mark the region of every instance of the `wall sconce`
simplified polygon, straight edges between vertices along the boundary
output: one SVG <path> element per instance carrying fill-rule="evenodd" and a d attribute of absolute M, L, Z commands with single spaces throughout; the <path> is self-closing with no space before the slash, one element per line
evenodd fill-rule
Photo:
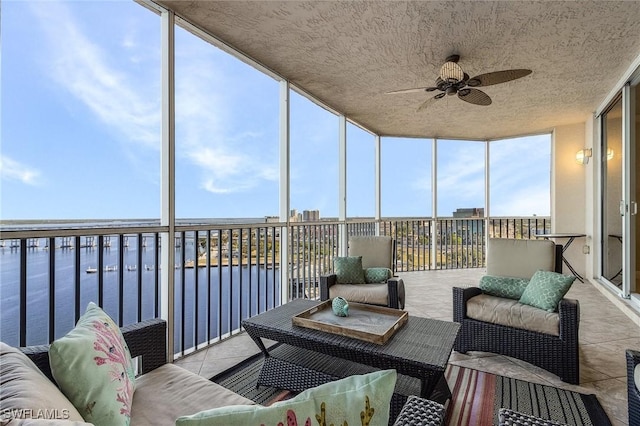
<path fill-rule="evenodd" d="M 589 160 L 589 159 L 592 155 L 592 149 L 590 148 L 586 148 L 578 151 L 575 158 L 577 163 L 583 165 L 584 165 L 588 164 Z"/>
<path fill-rule="evenodd" d="M 608 161 L 614 158 L 614 150 L 610 148 L 608 149 L 607 150 L 607 159 Z"/>

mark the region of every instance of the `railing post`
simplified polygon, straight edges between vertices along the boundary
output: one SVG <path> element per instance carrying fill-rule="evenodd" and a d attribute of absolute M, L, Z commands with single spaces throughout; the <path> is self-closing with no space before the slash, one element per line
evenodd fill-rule
<path fill-rule="evenodd" d="M 290 297 L 290 288 L 289 243 L 290 215 L 290 178 L 289 174 L 290 170 L 290 97 L 289 82 L 285 80 L 280 82 L 280 150 L 280 197 L 279 201 L 280 209 L 280 222 L 285 222 L 285 227 L 280 229 L 280 274 L 281 292 L 280 296 L 281 304 L 287 303 Z"/>
<path fill-rule="evenodd" d="M 167 357 L 169 362 L 173 361 L 174 355 L 174 293 L 175 237 L 175 99 L 174 48 L 175 14 L 169 10 L 164 10 L 161 14 L 161 40 L 162 76 L 161 80 L 162 90 L 162 124 L 161 173 L 161 226 L 168 227 L 167 231 L 161 233 L 162 248 L 161 253 L 161 317 L 167 321 Z"/>
<path fill-rule="evenodd" d="M 346 222 L 347 208 L 347 179 L 346 172 L 347 162 L 346 117 L 342 114 L 339 118 L 339 203 L 340 238 L 340 256 L 347 256 L 348 236 L 348 227 Z"/>
<path fill-rule="evenodd" d="M 381 139 L 379 135 L 376 135 L 374 140 L 375 150 L 375 166 L 374 164 L 375 175 L 375 235 L 380 236 L 381 205 Z"/>

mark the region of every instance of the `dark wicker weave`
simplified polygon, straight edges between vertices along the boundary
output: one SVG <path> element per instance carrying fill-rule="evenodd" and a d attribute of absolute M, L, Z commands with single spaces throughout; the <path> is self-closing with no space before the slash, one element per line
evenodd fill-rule
<path fill-rule="evenodd" d="M 139 374 L 145 374 L 159 367 L 167 362 L 166 337 L 166 321 L 159 319 L 152 319 L 126 326 L 121 329 L 131 353 L 132 358 L 141 357 L 139 364 Z M 51 373 L 48 354 L 49 345 L 42 345 L 40 346 L 32 346 L 20 348 L 40 369 L 51 381 L 55 382 Z"/>
<path fill-rule="evenodd" d="M 578 300 L 562 299 L 559 304 L 560 328 L 560 335 L 557 336 L 475 320 L 467 317 L 466 312 L 467 300 L 483 292 L 477 287 L 465 288 L 457 288 L 453 287 L 453 320 L 461 324 L 461 329 L 454 346 L 455 350 L 462 353 L 472 350 L 496 353 L 520 359 L 540 367 L 560 377 L 563 381 L 573 384 L 579 384 L 579 354 L 578 345 L 579 305 Z"/>
<path fill-rule="evenodd" d="M 392 426 L 439 426 L 443 425 L 445 412 L 443 405 L 433 401 L 414 396 L 410 396 L 395 422 Z"/>
<path fill-rule="evenodd" d="M 499 426 L 567 426 L 566 424 L 539 418 L 521 413 L 504 408 L 500 408 L 499 413 Z"/>
<path fill-rule="evenodd" d="M 635 382 L 634 375 L 634 371 L 637 365 L 640 364 L 640 352 L 638 351 L 628 349 L 626 352 L 627 368 L 627 378 L 628 400 L 628 406 L 629 426 L 636 426 L 640 425 L 640 392 L 638 389 L 639 384 Z"/>
<path fill-rule="evenodd" d="M 267 358 L 271 356 L 260 338 L 265 338 L 301 348 L 382 369 L 396 369 L 397 373 L 421 379 L 420 397 L 429 397 L 443 376 L 460 324 L 410 316 L 408 321 L 384 346 L 356 339 L 292 325 L 292 317 L 297 314 L 318 304 L 317 301 L 298 299 L 284 305 L 243 321 L 242 325 Z M 314 377 L 308 384 L 303 381 L 314 373 L 301 374 L 297 370 L 292 374 L 293 368 L 288 363 L 266 360 L 265 364 L 262 384 L 268 385 L 270 380 L 285 380 L 282 376 L 289 376 L 293 382 L 287 386 L 305 389 L 316 385 L 322 378 Z"/>
<path fill-rule="evenodd" d="M 265 358 L 263 364 L 268 366 L 262 369 L 257 381 L 258 384 L 280 389 L 285 389 L 297 392 L 348 376 L 364 374 L 378 370 L 377 368 L 285 344 L 281 344 L 269 349 L 270 356 Z M 390 424 L 396 419 L 406 402 L 409 396 L 419 394 L 421 390 L 421 380 L 400 374 L 397 379 L 395 388 L 390 404 Z M 446 381 L 441 382 L 432 395 L 437 395 L 431 399 L 440 397 L 443 403 L 449 396 Z"/>

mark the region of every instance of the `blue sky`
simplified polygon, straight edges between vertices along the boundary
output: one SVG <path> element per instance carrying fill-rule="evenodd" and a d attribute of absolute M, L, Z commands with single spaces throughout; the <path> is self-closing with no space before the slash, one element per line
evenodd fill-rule
<path fill-rule="evenodd" d="M 90 2 L 4 2 L 2 6 L 2 138 L 0 148 L 0 219 L 158 218 L 160 214 L 160 17 L 132 1 Z M 186 218 L 259 217 L 278 214 L 279 178 L 278 82 L 180 28 L 176 32 L 176 216 Z M 299 95 L 291 94 L 291 208 L 320 210 L 322 218 L 338 215 L 338 118 Z M 549 136 L 538 136 L 491 143 L 491 208 L 493 216 L 549 215 Z M 382 138 L 382 215 L 390 217 L 431 215 L 431 139 Z M 449 216 L 457 207 L 483 207 L 484 145 L 476 142 L 440 141 L 438 147 L 438 216 Z M 348 216 L 370 216 L 374 215 L 374 136 L 350 124 L 348 128 Z"/>

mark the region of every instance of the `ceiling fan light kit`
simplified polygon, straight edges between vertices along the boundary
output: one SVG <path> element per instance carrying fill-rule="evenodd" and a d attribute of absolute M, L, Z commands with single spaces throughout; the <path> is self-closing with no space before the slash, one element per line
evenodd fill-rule
<path fill-rule="evenodd" d="M 461 67 L 457 63 L 453 62 L 445 62 L 441 67 L 439 76 L 442 81 L 449 83 L 458 83 L 464 79 L 464 73 Z"/>
<path fill-rule="evenodd" d="M 527 69 L 515 69 L 491 72 L 479 75 L 472 78 L 458 65 L 459 55 L 452 55 L 446 58 L 445 63 L 441 66 L 439 74 L 435 82 L 435 86 L 429 87 L 406 89 L 386 93 L 393 94 L 407 93 L 421 91 L 431 92 L 437 90 L 443 92 L 429 98 L 419 106 L 418 111 L 422 110 L 437 100 L 442 98 L 446 95 L 450 96 L 457 94 L 460 99 L 464 101 L 475 105 L 486 106 L 490 105 L 492 102 L 491 98 L 484 92 L 474 88 L 498 84 L 525 77 L 533 72 Z"/>

